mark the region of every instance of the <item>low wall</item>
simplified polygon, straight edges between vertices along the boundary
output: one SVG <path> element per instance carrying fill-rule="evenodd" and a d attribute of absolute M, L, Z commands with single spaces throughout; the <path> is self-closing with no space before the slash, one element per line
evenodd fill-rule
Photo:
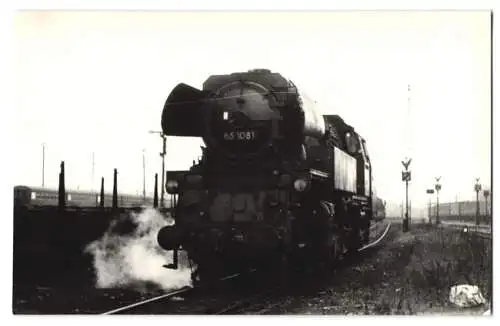
<path fill-rule="evenodd" d="M 85 247 L 91 242 L 100 238 L 109 227 L 112 221 L 118 221 L 116 233 L 126 234 L 133 231 L 136 227 L 128 217 L 131 211 L 140 212 L 141 208 L 120 208 L 114 210 L 110 208 L 90 208 L 68 209 L 64 211 L 60 211 L 56 208 L 18 209 L 14 211 L 13 275 L 14 283 L 23 282 L 34 282 L 38 284 L 43 284 L 71 273 L 82 273 L 92 275 L 92 257 L 84 252 Z M 166 213 L 166 209 L 162 211 Z"/>

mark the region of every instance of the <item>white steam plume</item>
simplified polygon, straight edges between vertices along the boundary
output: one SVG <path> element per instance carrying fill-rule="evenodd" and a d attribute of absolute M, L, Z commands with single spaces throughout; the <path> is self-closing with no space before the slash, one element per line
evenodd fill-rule
<path fill-rule="evenodd" d="M 148 283 L 152 283 L 165 290 L 183 287 L 191 283 L 189 267 L 179 265 L 179 269 L 175 270 L 167 269 L 161 266 L 172 262 L 172 252 L 163 250 L 157 243 L 157 232 L 164 226 L 175 223 L 171 218 L 167 219 L 157 211 L 151 208 L 147 208 L 139 213 L 130 213 L 121 217 L 118 221 L 114 220 L 102 238 L 91 243 L 85 248 L 85 252 L 90 253 L 93 257 L 94 268 L 96 276 L 96 288 L 121 288 Z M 133 231 L 125 235 L 116 233 L 116 228 L 127 224 L 136 226 Z"/>

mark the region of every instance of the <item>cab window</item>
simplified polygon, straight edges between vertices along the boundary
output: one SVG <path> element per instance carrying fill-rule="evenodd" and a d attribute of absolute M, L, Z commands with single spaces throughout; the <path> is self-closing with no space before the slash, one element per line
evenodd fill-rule
<path fill-rule="evenodd" d="M 360 147 L 359 142 L 357 138 L 357 135 L 351 132 L 347 132 L 345 135 L 345 140 L 348 153 L 352 155 L 358 154 L 359 152 Z"/>

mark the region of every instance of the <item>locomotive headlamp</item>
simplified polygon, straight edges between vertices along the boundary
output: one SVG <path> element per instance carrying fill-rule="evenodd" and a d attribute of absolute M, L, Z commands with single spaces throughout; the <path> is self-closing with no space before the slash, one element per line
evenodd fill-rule
<path fill-rule="evenodd" d="M 293 185 L 294 185 L 295 190 L 299 192 L 303 192 L 308 188 L 309 182 L 305 179 L 300 178 L 296 180 L 295 180 Z"/>
<path fill-rule="evenodd" d="M 176 194 L 178 191 L 178 185 L 179 185 L 177 180 L 170 180 L 166 183 L 166 187 L 167 193 L 172 194 Z"/>

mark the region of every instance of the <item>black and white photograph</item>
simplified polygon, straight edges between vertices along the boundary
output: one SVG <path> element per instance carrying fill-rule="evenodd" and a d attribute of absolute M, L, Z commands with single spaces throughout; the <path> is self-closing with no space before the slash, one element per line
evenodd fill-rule
<path fill-rule="evenodd" d="M 13 16 L 15 92 L 10 179 L 13 218 L 12 307 L 13 315 L 183 315 L 482 316 L 493 316 L 493 119 L 493 10 L 170 11 L 124 10 L 17 10 Z"/>

